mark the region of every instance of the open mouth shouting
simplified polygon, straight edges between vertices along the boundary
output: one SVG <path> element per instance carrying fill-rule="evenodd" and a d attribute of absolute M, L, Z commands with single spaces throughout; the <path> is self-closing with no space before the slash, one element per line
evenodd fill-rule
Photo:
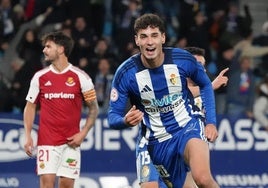
<path fill-rule="evenodd" d="M 154 47 L 149 47 L 145 49 L 145 50 L 147 54 L 147 55 L 151 56 L 154 55 L 154 54 L 156 50 L 156 48 Z"/>

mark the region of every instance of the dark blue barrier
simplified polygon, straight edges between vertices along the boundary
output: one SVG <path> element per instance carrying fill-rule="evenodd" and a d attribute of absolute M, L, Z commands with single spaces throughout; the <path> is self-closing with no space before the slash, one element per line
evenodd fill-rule
<path fill-rule="evenodd" d="M 215 178 L 221 187 L 262 188 L 268 187 L 268 133 L 261 129 L 259 124 L 251 120 L 242 117 L 236 118 L 230 118 L 223 116 L 218 116 L 218 124 L 219 136 L 215 144 L 210 144 L 211 152 L 211 162 L 212 172 Z M 76 183 L 76 188 L 139 188 L 136 178 L 135 167 L 135 143 L 138 130 L 136 128 L 119 131 L 109 129 L 107 120 L 105 116 L 101 116 L 97 119 L 94 129 L 92 129 L 81 146 L 82 152 L 82 160 L 81 177 Z M 28 158 L 23 150 L 24 136 L 23 124 L 21 115 L 7 114 L 0 114 L 0 188 L 12 187 L 17 188 L 34 188 L 38 187 L 38 179 L 35 173 L 35 159 Z M 37 132 L 38 127 L 36 122 L 34 126 L 33 137 L 37 137 Z M 82 126 L 85 119 L 81 119 Z"/>
<path fill-rule="evenodd" d="M 212 171 L 217 181 L 222 187 L 235 188 L 267 188 L 268 186 L 268 133 L 256 122 L 250 119 L 244 117 L 234 118 L 220 116 L 218 119 L 218 126 L 219 136 L 215 143 L 210 145 L 211 151 L 211 161 Z"/>

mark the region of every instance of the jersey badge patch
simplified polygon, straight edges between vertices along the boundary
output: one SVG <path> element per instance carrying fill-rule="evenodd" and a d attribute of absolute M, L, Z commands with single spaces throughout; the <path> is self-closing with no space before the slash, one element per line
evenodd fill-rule
<path fill-rule="evenodd" d="M 111 91 L 110 96 L 110 100 L 114 102 L 118 99 L 118 91 L 114 88 L 112 88 Z"/>
<path fill-rule="evenodd" d="M 42 161 L 39 166 L 40 166 L 41 169 L 44 169 L 45 167 L 45 165 Z"/>
<path fill-rule="evenodd" d="M 144 178 L 148 177 L 149 173 L 150 175 L 150 170 L 148 166 L 146 165 L 145 164 L 142 168 L 142 177 Z"/>
<path fill-rule="evenodd" d="M 171 74 L 170 77 L 170 82 L 174 85 L 176 85 L 178 82 L 178 76 L 177 78 L 176 74 Z"/>
<path fill-rule="evenodd" d="M 75 84 L 74 79 L 72 77 L 68 77 L 66 82 L 64 83 L 68 86 L 74 86 Z"/>

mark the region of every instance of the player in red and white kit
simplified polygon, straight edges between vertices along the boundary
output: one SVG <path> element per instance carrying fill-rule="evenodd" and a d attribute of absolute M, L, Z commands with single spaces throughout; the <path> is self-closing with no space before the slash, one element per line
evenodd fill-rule
<path fill-rule="evenodd" d="M 40 188 L 54 188 L 56 180 L 56 176 L 59 176 L 59 188 L 73 188 L 75 179 L 79 177 L 80 171 L 80 146 L 89 131 L 93 126 L 98 114 L 98 108 L 94 86 L 90 77 L 83 71 L 74 66 L 68 62 L 68 57 L 73 47 L 73 40 L 69 37 L 60 32 L 54 32 L 46 35 L 41 39 L 44 46 L 43 52 L 45 57 L 45 61 L 50 62 L 51 65 L 38 72 L 33 76 L 29 90 L 26 98 L 27 102 L 24 111 L 24 123 L 26 138 L 24 149 L 27 155 L 32 156 L 33 142 L 31 135 L 32 126 L 35 118 L 37 104 L 40 104 L 40 115 L 37 146 L 37 172 L 40 177 Z M 86 123 L 80 131 L 80 123 L 83 99 L 89 108 Z"/>

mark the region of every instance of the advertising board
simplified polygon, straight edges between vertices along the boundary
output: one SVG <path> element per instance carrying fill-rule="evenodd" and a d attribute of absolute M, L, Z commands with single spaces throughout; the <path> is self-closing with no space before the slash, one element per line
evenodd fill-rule
<path fill-rule="evenodd" d="M 242 117 L 236 118 L 231 118 L 223 116 L 218 116 L 218 125 L 219 137 L 215 143 L 209 144 L 211 153 L 211 166 L 213 175 L 222 188 L 268 188 L 268 133 L 260 127 L 258 123 L 253 120 Z M 81 146 L 82 156 L 81 177 L 76 181 L 75 188 L 139 188 L 135 171 L 135 143 L 138 132 L 137 127 L 120 131 L 109 129 L 106 116 L 99 116 L 94 127 L 89 133 Z M 39 186 L 38 178 L 35 173 L 35 158 L 30 158 L 25 154 L 23 149 L 24 141 L 24 135 L 22 115 L 16 114 L 0 114 L 0 188 L 35 188 Z M 38 126 L 37 121 L 33 128 L 32 134 L 35 141 L 36 140 Z M 81 125 L 86 120 L 82 118 Z M 38 116 L 35 120 L 38 121 Z"/>

